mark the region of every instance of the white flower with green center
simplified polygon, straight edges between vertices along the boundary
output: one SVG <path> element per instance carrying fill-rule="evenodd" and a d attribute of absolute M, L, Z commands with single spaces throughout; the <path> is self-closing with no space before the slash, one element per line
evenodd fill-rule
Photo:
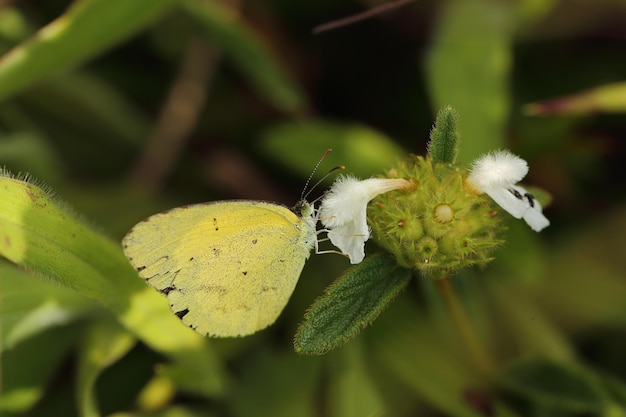
<path fill-rule="evenodd" d="M 528 172 L 528 165 L 524 160 L 506 150 L 500 150 L 482 156 L 475 161 L 468 177 L 464 182 L 479 194 L 486 193 L 502 208 L 516 218 L 523 218 L 534 231 L 539 232 L 550 224 L 549 220 L 543 215 L 541 206 L 537 200 L 521 186 L 516 185 Z"/>
<path fill-rule="evenodd" d="M 370 236 L 370 230 L 367 224 L 366 215 L 366 210 L 368 202 L 377 196 L 392 190 L 408 187 L 410 183 L 404 179 L 385 179 L 373 178 L 362 180 L 349 176 L 339 176 L 322 200 L 318 214 L 319 219 L 328 231 L 328 237 L 333 244 L 349 257 L 351 264 L 358 264 L 365 258 L 364 245 Z"/>

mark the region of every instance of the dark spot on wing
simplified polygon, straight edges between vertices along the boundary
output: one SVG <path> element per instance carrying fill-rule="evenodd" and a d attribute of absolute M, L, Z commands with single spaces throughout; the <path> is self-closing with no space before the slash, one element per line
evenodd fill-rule
<path fill-rule="evenodd" d="M 213 248 L 213 253 L 215 257 L 216 255 L 216 257 L 220 255 L 221 252 L 219 248 Z"/>
<path fill-rule="evenodd" d="M 253 239 L 252 242 L 252 244 L 256 244 L 258 242 L 257 239 Z"/>
<path fill-rule="evenodd" d="M 189 261 L 193 261 L 194 259 L 193 255 L 192 257 L 189 258 Z"/>
<path fill-rule="evenodd" d="M 275 286 L 264 286 L 262 287 L 261 288 L 261 292 L 276 291 L 277 291 L 277 287 Z"/>
<path fill-rule="evenodd" d="M 218 231 L 219 229 L 218 223 L 216 218 L 213 218 L 213 223 L 215 231 Z"/>
<path fill-rule="evenodd" d="M 176 289 L 177 288 L 173 286 L 169 286 L 159 290 L 162 293 L 166 295 L 167 295 L 172 291 Z"/>
<path fill-rule="evenodd" d="M 185 309 L 177 312 L 175 312 L 175 314 L 178 318 L 182 320 L 184 317 L 185 316 L 189 313 L 189 309 Z"/>
<path fill-rule="evenodd" d="M 533 195 L 529 193 L 524 194 L 524 195 L 529 203 L 530 207 L 533 208 L 535 207 L 535 199 Z"/>
<path fill-rule="evenodd" d="M 244 276 L 246 276 L 248 272 L 246 271 L 244 271 L 242 272 Z"/>
<path fill-rule="evenodd" d="M 139 267 L 138 267 L 135 269 L 139 272 L 143 271 L 146 267 L 147 266 L 141 266 Z"/>

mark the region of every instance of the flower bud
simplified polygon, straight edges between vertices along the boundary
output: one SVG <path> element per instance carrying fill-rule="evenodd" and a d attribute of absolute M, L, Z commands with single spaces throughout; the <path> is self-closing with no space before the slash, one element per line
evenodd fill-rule
<path fill-rule="evenodd" d="M 417 270 L 430 277 L 442 277 L 461 268 L 476 265 L 484 265 L 492 259 L 491 254 L 502 242 L 498 237 L 504 228 L 497 214 L 496 206 L 487 195 L 478 195 L 463 185 L 468 172 L 462 166 L 444 163 L 434 163 L 429 159 L 414 155 L 411 159 L 388 171 L 387 178 L 406 178 L 415 186 L 400 192 L 382 194 L 372 200 L 367 211 L 372 240 L 395 256 L 400 265 Z"/>

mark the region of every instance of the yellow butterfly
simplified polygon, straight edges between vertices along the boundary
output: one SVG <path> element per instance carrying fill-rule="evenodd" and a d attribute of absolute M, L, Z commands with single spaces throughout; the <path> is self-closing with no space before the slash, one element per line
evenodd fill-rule
<path fill-rule="evenodd" d="M 184 323 L 203 335 L 228 337 L 249 335 L 274 323 L 290 298 L 306 260 L 317 243 L 315 209 L 303 199 L 292 210 L 280 205 L 257 201 L 223 201 L 179 207 L 150 217 L 134 226 L 122 241 L 124 252 L 141 277 L 167 297 L 171 309 Z"/>

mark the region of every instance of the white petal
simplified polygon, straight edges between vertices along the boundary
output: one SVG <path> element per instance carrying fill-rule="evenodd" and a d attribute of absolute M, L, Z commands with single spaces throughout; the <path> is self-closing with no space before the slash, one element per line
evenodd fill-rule
<path fill-rule="evenodd" d="M 488 189 L 499 188 L 510 186 L 520 181 L 528 173 L 528 166 L 526 161 L 513 154 L 506 150 L 499 150 L 482 156 L 475 161 L 466 182 L 475 188 L 480 193 L 487 192 Z"/>
<path fill-rule="evenodd" d="M 524 213 L 523 217 L 526 222 L 534 231 L 539 232 L 545 228 L 550 224 L 549 220 L 544 216 L 542 212 L 542 208 L 538 201 L 533 198 L 532 200 L 533 202 L 532 206 Z"/>
<path fill-rule="evenodd" d="M 336 228 L 328 232 L 328 236 L 331 242 L 345 254 L 349 257 L 351 264 L 359 264 L 365 257 L 364 247 L 365 241 L 368 240 L 370 233 L 369 229 L 366 225 L 364 234 L 362 227 L 353 223 L 350 223 Z"/>
<path fill-rule="evenodd" d="M 530 206 L 527 200 L 523 198 L 523 194 L 520 194 L 521 198 L 516 197 L 514 193 L 511 192 L 513 186 L 506 188 L 507 187 L 491 188 L 484 191 L 501 207 L 515 218 L 520 219 L 528 209 Z"/>
<path fill-rule="evenodd" d="M 401 179 L 384 179 L 372 178 L 365 180 L 359 180 L 350 176 L 339 176 L 327 194 L 322 200 L 319 212 L 319 217 L 325 227 L 331 228 L 340 226 L 350 221 L 359 214 L 360 210 L 365 208 L 369 201 L 378 195 L 392 190 L 408 186 L 408 181 Z"/>
<path fill-rule="evenodd" d="M 364 257 L 364 245 L 370 235 L 370 231 L 366 221 L 366 210 L 368 202 L 378 195 L 395 189 L 407 187 L 411 184 L 403 179 L 381 179 L 373 178 L 362 181 L 350 176 L 340 176 L 322 200 L 318 214 L 318 218 L 328 230 L 328 236 L 332 243 L 350 258 L 351 263 L 355 264 L 361 262 Z"/>
<path fill-rule="evenodd" d="M 542 230 L 550 224 L 549 220 L 543 215 L 541 206 L 537 200 L 522 187 L 515 185 L 505 188 L 495 188 L 485 191 L 494 201 L 515 218 L 523 218 L 528 225 L 535 231 L 538 232 Z"/>

